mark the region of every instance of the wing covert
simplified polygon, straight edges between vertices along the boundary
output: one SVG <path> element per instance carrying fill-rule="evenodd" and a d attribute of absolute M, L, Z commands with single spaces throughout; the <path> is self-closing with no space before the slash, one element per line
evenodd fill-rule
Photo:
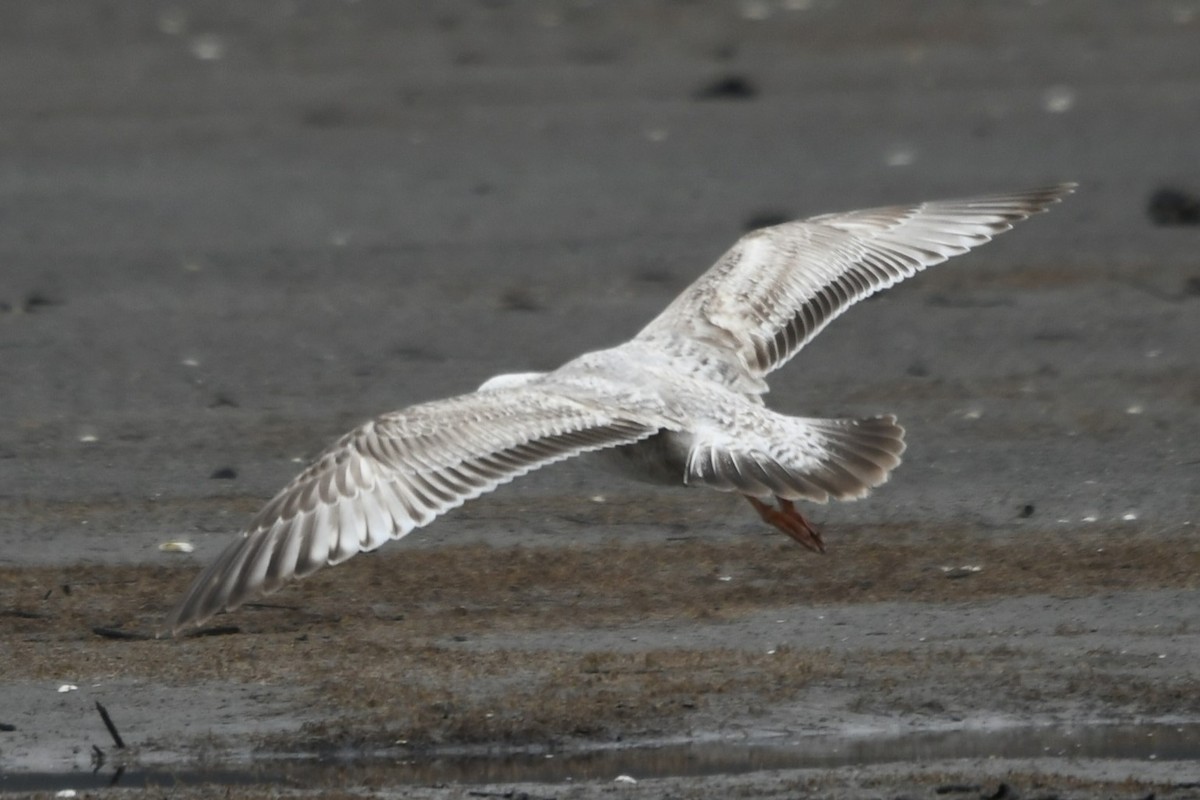
<path fill-rule="evenodd" d="M 855 303 L 925 269 L 982 244 L 1073 191 L 1075 184 L 1063 184 L 1011 194 L 932 202 L 824 215 L 749 232 L 638 335 L 638 339 L 654 341 L 681 335 L 712 345 L 734 356 L 751 378 L 759 379 L 785 363 L 831 321 Z"/>

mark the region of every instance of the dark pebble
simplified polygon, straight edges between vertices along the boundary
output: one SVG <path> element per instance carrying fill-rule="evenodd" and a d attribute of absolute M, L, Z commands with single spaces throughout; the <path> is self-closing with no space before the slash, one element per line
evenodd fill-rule
<path fill-rule="evenodd" d="M 696 92 L 694 98 L 701 100 L 748 100 L 757 96 L 758 90 L 749 79 L 739 75 L 728 75 L 717 79 Z"/>
<path fill-rule="evenodd" d="M 522 288 L 512 288 L 505 291 L 500 298 L 500 305 L 503 310 L 526 312 L 535 312 L 543 310 L 544 306 L 531 292 Z"/>
<path fill-rule="evenodd" d="M 1160 188 L 1151 195 L 1148 205 L 1148 214 L 1154 223 L 1161 226 L 1190 225 L 1200 224 L 1200 196 L 1174 188 Z"/>
<path fill-rule="evenodd" d="M 984 800 L 1013 800 L 1018 796 L 1007 783 L 1001 782 L 993 793 L 984 796 Z"/>
<path fill-rule="evenodd" d="M 32 292 L 26 298 L 23 305 L 24 312 L 33 313 L 39 310 L 58 305 L 60 304 L 42 292 Z"/>

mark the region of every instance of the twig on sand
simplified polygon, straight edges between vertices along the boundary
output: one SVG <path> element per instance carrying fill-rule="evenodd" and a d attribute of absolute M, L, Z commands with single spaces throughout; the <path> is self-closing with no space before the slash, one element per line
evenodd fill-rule
<path fill-rule="evenodd" d="M 0 612 L 0 616 L 9 616 L 22 619 L 44 619 L 52 616 L 46 613 L 33 611 L 17 608 L 7 608 Z"/>
<path fill-rule="evenodd" d="M 107 710 L 99 701 L 95 701 L 95 705 L 102 719 L 114 741 L 118 749 L 124 749 L 126 746 L 120 735 Z"/>
<path fill-rule="evenodd" d="M 150 635 L 133 631 L 127 631 L 115 628 L 101 627 L 93 627 L 92 632 L 97 635 L 105 638 L 123 640 L 148 640 L 154 638 Z"/>
<path fill-rule="evenodd" d="M 240 627 L 235 625 L 225 625 L 221 626 L 215 626 L 199 629 L 194 631 L 189 634 L 189 638 L 194 638 L 210 636 L 230 635 L 240 633 Z"/>
<path fill-rule="evenodd" d="M 300 610 L 300 606 L 292 604 L 288 604 L 268 602 L 258 602 L 254 602 L 244 603 L 242 608 L 269 609 L 278 609 L 295 611 Z"/>

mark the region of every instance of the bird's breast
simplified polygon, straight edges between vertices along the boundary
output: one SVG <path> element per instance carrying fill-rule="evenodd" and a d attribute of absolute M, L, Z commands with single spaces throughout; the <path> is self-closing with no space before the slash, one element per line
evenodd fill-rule
<path fill-rule="evenodd" d="M 590 459 L 603 469 L 637 481 L 659 485 L 678 486 L 684 485 L 687 459 L 691 446 L 691 435 L 670 431 L 662 431 L 639 442 L 603 450 L 590 454 Z"/>

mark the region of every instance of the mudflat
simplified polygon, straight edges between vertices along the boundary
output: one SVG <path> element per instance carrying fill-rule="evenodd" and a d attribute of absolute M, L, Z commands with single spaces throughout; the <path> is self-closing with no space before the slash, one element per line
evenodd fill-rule
<path fill-rule="evenodd" d="M 176 781 L 171 796 L 638 797 L 1200 796 L 1200 515 L 1197 220 L 1200 90 L 1193 49 L 1200 15 L 1176 3 L 956 4 L 741 3 L 453 4 L 87 5 L 27 1 L 0 8 L 0 366 L 0 794 L 121 786 L 131 798 Z M 622 483 L 582 462 L 551 467 L 471 503 L 404 540 L 303 581 L 178 640 L 153 638 L 173 601 L 260 506 L 330 440 L 371 415 L 473 388 L 496 372 L 542 369 L 629 337 L 751 226 L 855 207 L 1015 189 L 1076 179 L 1079 193 L 988 245 L 850 310 L 772 380 L 771 406 L 805 416 L 898 414 L 911 444 L 892 480 L 862 502 L 808 508 L 830 547 L 816 557 L 764 526 L 738 497 Z"/>

